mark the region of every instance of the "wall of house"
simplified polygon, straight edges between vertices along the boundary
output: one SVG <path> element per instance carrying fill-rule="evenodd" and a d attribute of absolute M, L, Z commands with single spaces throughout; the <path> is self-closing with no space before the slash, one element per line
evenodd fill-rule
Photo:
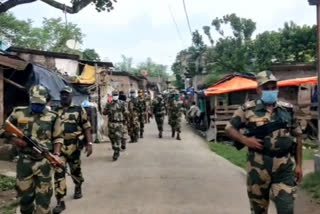
<path fill-rule="evenodd" d="M 273 74 L 280 80 L 292 79 L 296 78 L 300 78 L 316 76 L 317 74 L 315 70 L 305 70 L 299 69 L 301 70 L 282 70 L 272 71 Z"/>
<path fill-rule="evenodd" d="M 67 73 L 70 76 L 75 76 L 79 73 L 78 68 L 78 61 L 76 60 L 68 59 L 56 58 L 48 56 L 41 55 L 37 55 L 26 53 L 17 53 L 18 56 L 27 61 L 33 63 L 41 65 L 43 67 L 53 71 L 58 71 L 62 73 L 63 74 Z"/>

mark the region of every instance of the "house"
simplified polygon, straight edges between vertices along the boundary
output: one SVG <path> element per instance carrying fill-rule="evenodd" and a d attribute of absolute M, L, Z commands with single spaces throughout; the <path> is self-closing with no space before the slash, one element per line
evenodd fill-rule
<path fill-rule="evenodd" d="M 283 80 L 299 78 L 312 77 L 317 75 L 316 66 L 315 64 L 274 64 L 276 65 L 272 65 L 270 70 L 271 70 L 278 80 Z"/>
<path fill-rule="evenodd" d="M 210 124 L 208 134 L 210 134 L 209 140 L 216 140 L 220 136 L 224 136 L 224 129 L 227 123 L 231 118 L 235 110 L 247 101 L 256 99 L 257 97 L 256 91 L 257 83 L 254 76 L 248 76 L 236 74 L 230 74 L 232 75 L 227 75 L 217 82 L 209 87 L 205 92 L 207 107 L 207 117 L 209 117 Z M 305 88 L 309 87 L 312 88 L 317 82 L 317 77 L 312 77 L 292 79 L 278 81 L 279 91 L 279 100 L 290 102 L 296 107 L 295 110 L 298 119 L 305 128 L 309 125 L 315 133 L 317 131 L 311 122 L 313 118 L 311 108 L 311 101 L 312 93 Z"/>

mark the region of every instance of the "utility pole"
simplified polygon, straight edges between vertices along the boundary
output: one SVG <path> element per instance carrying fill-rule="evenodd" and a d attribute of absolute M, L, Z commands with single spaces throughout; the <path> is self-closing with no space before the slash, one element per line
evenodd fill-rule
<path fill-rule="evenodd" d="M 317 10 L 317 66 L 318 82 L 317 86 L 318 94 L 318 108 L 317 106 L 318 114 L 318 142 L 319 152 L 320 150 L 320 86 L 319 88 L 320 84 L 320 0 L 308 0 L 309 4 L 313 6 L 316 6 Z M 317 153 L 315 157 L 315 170 L 316 172 L 320 172 L 320 153 Z"/>

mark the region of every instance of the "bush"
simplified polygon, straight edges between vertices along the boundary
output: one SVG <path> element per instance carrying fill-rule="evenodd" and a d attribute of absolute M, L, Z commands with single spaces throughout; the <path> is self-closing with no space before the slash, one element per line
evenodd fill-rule
<path fill-rule="evenodd" d="M 0 175 L 0 189 L 1 191 L 5 191 L 14 189 L 16 184 L 16 180 L 13 178 L 5 176 Z"/>
<path fill-rule="evenodd" d="M 313 198 L 318 199 L 320 199 L 320 173 L 311 173 L 307 175 L 304 178 L 302 183 L 302 187 L 307 191 L 311 193 Z"/>

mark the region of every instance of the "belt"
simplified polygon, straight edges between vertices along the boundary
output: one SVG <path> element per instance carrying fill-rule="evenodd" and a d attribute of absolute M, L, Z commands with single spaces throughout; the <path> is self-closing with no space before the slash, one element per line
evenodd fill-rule
<path fill-rule="evenodd" d="M 64 145 L 68 146 L 69 145 L 73 144 L 77 144 L 78 140 L 79 139 L 67 139 L 69 140 L 64 140 Z"/>
<path fill-rule="evenodd" d="M 265 150 L 261 150 L 249 149 L 249 152 L 255 152 L 260 154 L 266 156 L 273 158 L 278 158 L 287 157 L 291 152 L 287 150 L 285 151 L 275 151 Z"/>

